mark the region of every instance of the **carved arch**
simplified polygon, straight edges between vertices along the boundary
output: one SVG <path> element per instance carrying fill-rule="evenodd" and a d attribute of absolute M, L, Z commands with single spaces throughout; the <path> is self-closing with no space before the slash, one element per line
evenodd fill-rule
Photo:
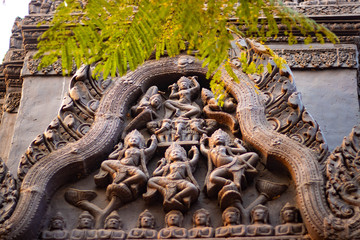
<path fill-rule="evenodd" d="M 196 74 L 205 75 L 206 69 L 202 68 L 202 63 L 191 56 L 180 56 L 173 58 L 164 58 L 157 61 L 149 61 L 134 71 L 119 79 L 104 96 L 95 115 L 95 120 L 90 130 L 84 137 L 57 150 L 52 152 L 34 165 L 25 176 L 20 189 L 20 198 L 14 213 L 4 224 L 0 236 L 10 239 L 20 239 L 24 236 L 35 237 L 40 229 L 40 219 L 45 213 L 47 204 L 57 189 L 72 180 L 74 176 L 85 175 L 99 165 L 104 156 L 110 152 L 124 128 L 124 120 L 131 102 L 133 101 L 151 85 L 157 81 L 164 81 L 170 76 L 191 75 Z M 265 159 L 279 161 L 287 167 L 296 185 L 297 202 L 306 225 L 310 234 L 313 239 L 322 239 L 326 237 L 325 232 L 327 228 L 335 228 L 338 220 L 331 212 L 325 200 L 324 187 L 325 183 L 318 157 L 312 150 L 301 143 L 283 134 L 276 132 L 266 117 L 266 110 L 262 97 L 257 91 L 252 80 L 238 69 L 234 68 L 235 73 L 241 81 L 236 84 L 224 70 L 221 76 L 230 92 L 238 101 L 237 115 L 242 135 L 245 141 L 253 146 Z M 360 222 L 358 212 L 350 220 L 340 220 L 342 224 L 346 223 L 350 226 L 357 226 Z M 345 237 L 350 238 L 351 234 L 349 228 Z M 290 72 L 283 71 L 284 76 L 288 76 Z"/>

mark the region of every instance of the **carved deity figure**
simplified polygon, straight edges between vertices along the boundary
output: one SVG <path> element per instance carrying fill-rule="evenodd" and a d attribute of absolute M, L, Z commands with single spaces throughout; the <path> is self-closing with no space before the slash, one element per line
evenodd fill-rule
<path fill-rule="evenodd" d="M 145 149 L 145 141 L 142 135 L 136 130 L 134 130 L 125 137 L 125 145 L 122 149 L 121 145 L 116 153 L 112 153 L 110 157 L 117 157 L 117 160 L 107 160 L 102 162 L 100 172 L 95 177 L 95 183 L 102 186 L 109 173 L 112 179 L 112 184 L 109 185 L 107 189 L 107 194 L 110 199 L 113 194 L 126 201 L 135 199 L 138 195 L 140 188 L 145 185 L 149 176 L 147 170 L 146 164 L 155 152 L 157 145 L 157 141 L 155 135 L 151 136 L 152 141 L 149 147 Z"/>
<path fill-rule="evenodd" d="M 66 230 L 65 229 L 66 226 L 65 221 L 63 217 L 60 213 L 57 213 L 51 220 L 49 227 L 49 230 L 47 230 L 43 231 L 42 235 L 42 239 L 51 240 L 65 240 L 69 239 L 69 232 Z"/>
<path fill-rule="evenodd" d="M 105 220 L 105 222 L 104 229 L 101 229 L 97 230 L 97 239 L 105 239 L 118 240 L 122 240 L 126 238 L 126 234 L 121 228 L 121 219 L 119 215 L 116 211 L 113 211 Z"/>
<path fill-rule="evenodd" d="M 152 121 L 160 117 L 160 113 L 161 107 L 163 103 L 163 98 L 159 93 L 158 86 L 151 86 L 141 98 L 137 104 L 131 108 L 131 114 L 134 118 L 127 126 L 124 132 L 129 132 L 135 129 L 140 129 L 146 126 L 147 122 Z"/>
<path fill-rule="evenodd" d="M 269 224 L 268 223 L 269 214 L 268 209 L 266 206 L 259 204 L 252 209 L 251 214 L 251 225 L 247 225 L 247 236 L 270 236 L 274 234 L 274 227 Z"/>
<path fill-rule="evenodd" d="M 79 219 L 78 226 L 77 228 L 72 230 L 71 233 L 70 239 L 73 240 L 84 240 L 97 239 L 97 237 L 96 230 L 92 229 L 94 228 L 94 217 L 87 211 L 85 211 L 80 214 Z"/>
<path fill-rule="evenodd" d="M 166 228 L 161 229 L 158 234 L 158 238 L 161 239 L 176 239 L 187 238 L 188 234 L 187 229 L 183 228 L 182 227 L 183 219 L 183 215 L 180 211 L 176 210 L 172 210 L 165 215 L 165 220 Z"/>
<path fill-rule="evenodd" d="M 228 207 L 223 211 L 222 216 L 223 224 L 224 226 L 216 228 L 216 231 L 215 236 L 219 238 L 222 237 L 236 237 L 245 236 L 246 230 L 245 232 L 246 228 L 245 225 L 240 224 L 240 210 L 235 207 Z"/>
<path fill-rule="evenodd" d="M 169 100 L 166 100 L 164 104 L 165 108 L 169 110 L 170 114 L 166 114 L 166 118 L 171 118 L 172 116 L 176 117 L 180 117 L 189 118 L 198 116 L 201 112 L 200 107 L 196 104 L 191 101 L 197 96 L 200 91 L 200 86 L 198 82 L 196 76 L 191 77 L 187 77 L 183 76 L 176 83 L 168 87 L 171 88 L 171 92 L 169 96 Z"/>
<path fill-rule="evenodd" d="M 282 224 L 275 227 L 275 235 L 303 235 L 306 233 L 306 229 L 303 223 L 299 223 L 298 220 L 298 209 L 294 206 L 289 203 L 286 203 L 284 207 L 282 209 L 280 213 L 281 218 L 282 220 Z"/>
<path fill-rule="evenodd" d="M 164 201 L 163 203 L 165 210 L 171 210 L 175 209 L 183 211 L 188 210 L 190 207 L 191 203 L 198 199 L 200 189 L 192 173 L 194 171 L 199 158 L 199 151 L 194 145 L 188 153 L 193 154 L 192 160 L 188 160 L 185 149 L 175 142 L 165 151 L 165 158 L 163 158 L 159 161 L 158 166 L 153 173 L 153 177 L 150 178 L 147 185 L 147 191 L 143 196 L 146 201 L 151 200 L 159 191 L 163 197 Z"/>
<path fill-rule="evenodd" d="M 237 196 L 241 201 L 241 196 L 240 194 L 246 181 L 245 177 L 245 173 L 256 173 L 257 171 L 255 168 L 259 158 L 257 154 L 252 152 L 248 152 L 242 145 L 239 139 L 234 139 L 235 147 L 230 146 L 230 137 L 227 133 L 220 129 L 219 129 L 213 133 L 209 141 L 209 149 L 205 145 L 206 140 L 208 137 L 204 134 L 200 141 L 200 150 L 208 159 L 208 172 L 206 178 L 206 189 L 209 197 L 213 197 L 219 194 L 220 201 L 226 201 L 227 192 L 238 192 L 238 195 L 229 195 L 229 198 Z"/>
<path fill-rule="evenodd" d="M 213 237 L 215 232 L 213 228 L 211 227 L 210 218 L 210 212 L 203 208 L 198 210 L 193 214 L 193 220 L 192 218 L 193 224 L 193 228 L 188 231 L 189 238 L 211 238 Z"/>
<path fill-rule="evenodd" d="M 146 209 L 146 210 L 142 212 L 139 216 L 137 226 L 137 228 L 131 229 L 128 235 L 129 240 L 130 239 L 156 239 L 157 237 L 157 231 L 153 228 L 155 228 L 155 219 L 151 212 Z"/>

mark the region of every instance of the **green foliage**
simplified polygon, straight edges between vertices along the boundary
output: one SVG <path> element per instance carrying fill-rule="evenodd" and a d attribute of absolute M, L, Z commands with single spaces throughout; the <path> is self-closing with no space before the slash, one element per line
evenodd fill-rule
<path fill-rule="evenodd" d="M 326 37 L 334 42 L 337 40 L 335 35 L 322 26 L 274 0 L 109 0 L 66 0 L 58 9 L 48 31 L 43 34 L 38 45 L 39 51 L 36 57 L 42 57 L 40 68 L 50 65 L 61 57 L 64 73 L 71 71 L 74 61 L 77 66 L 98 62 L 95 72 L 102 73 L 105 77 L 125 74 L 128 68 L 133 70 L 151 56 L 154 51 L 157 59 L 162 55 L 174 56 L 183 51 L 187 51 L 196 55 L 208 69 L 208 77 L 216 73 L 220 66 L 225 63 L 224 67 L 234 79 L 238 80 L 232 70 L 227 59 L 231 41 L 235 35 L 265 39 L 267 37 L 275 36 L 279 33 L 278 22 L 288 27 L 286 33 L 289 37 L 289 43 L 295 43 L 296 39 L 293 31 L 297 31 L 306 36 L 308 42 L 313 35 L 322 43 Z M 248 74 L 260 71 L 265 68 L 253 62 L 243 66 Z M 220 88 L 215 86 L 216 80 L 211 83 L 214 91 Z"/>

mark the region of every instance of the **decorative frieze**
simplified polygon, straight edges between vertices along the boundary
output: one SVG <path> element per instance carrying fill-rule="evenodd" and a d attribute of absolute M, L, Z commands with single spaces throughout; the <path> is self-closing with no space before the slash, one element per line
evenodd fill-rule
<path fill-rule="evenodd" d="M 50 65 L 39 70 L 38 68 L 41 61 L 41 59 L 34 59 L 32 55 L 28 55 L 25 60 L 23 69 L 22 70 L 22 76 L 33 75 L 62 75 L 62 66 L 61 61 L 60 59 L 51 65 Z M 71 74 L 74 74 L 76 70 L 76 66 L 74 62 L 73 67 Z"/>
<path fill-rule="evenodd" d="M 285 59 L 290 67 L 295 69 L 296 68 L 358 68 L 357 51 L 355 48 L 344 48 L 318 49 L 314 48 L 308 49 L 295 49 L 275 49 L 276 54 L 277 54 Z"/>
<path fill-rule="evenodd" d="M 22 49 L 18 49 L 12 50 L 10 49 L 6 54 L 5 59 L 4 57 L 4 62 L 14 62 L 21 61 L 21 64 L 24 59 L 25 55 L 25 51 Z"/>
<path fill-rule="evenodd" d="M 299 6 L 293 7 L 296 11 L 304 14 L 308 16 L 312 15 L 317 16 L 322 15 L 320 16 L 337 15 L 356 15 L 360 14 L 360 6 L 359 4 L 347 5 L 337 5 L 331 4 L 333 5 L 319 5 Z"/>

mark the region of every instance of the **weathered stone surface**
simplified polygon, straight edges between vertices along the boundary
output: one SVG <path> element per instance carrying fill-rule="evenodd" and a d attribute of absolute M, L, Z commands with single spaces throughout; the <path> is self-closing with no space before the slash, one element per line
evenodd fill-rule
<path fill-rule="evenodd" d="M 14 132 L 12 137 L 9 137 L 8 143 L 3 145 L 8 146 L 12 149 L 6 154 L 9 154 L 3 158 L 7 160 L 8 166 L 13 175 L 17 175 L 17 169 L 21 156 L 25 151 L 29 145 L 29 144 L 39 133 L 39 129 L 45 130 L 49 123 L 55 118 L 63 100 L 63 98 L 68 89 L 70 78 L 68 77 L 53 77 L 49 78 L 43 77 L 29 77 L 24 78 L 22 97 L 16 121 L 14 123 Z"/>
<path fill-rule="evenodd" d="M 14 128 L 16 120 L 16 114 L 12 114 L 7 112 L 4 112 L 2 116 L 1 124 L 0 129 L 0 156 L 8 166 L 12 164 L 12 161 L 8 161 L 8 156 L 11 149 L 12 144 L 12 140 L 14 132 Z"/>
<path fill-rule="evenodd" d="M 331 151 L 337 146 L 341 144 L 342 138 L 341 136 L 347 136 L 353 126 L 360 124 L 360 112 L 358 103 L 357 88 L 357 75 L 356 70 L 344 70 L 340 71 L 333 69 L 329 70 L 307 71 L 294 71 L 295 81 L 299 91 L 301 92 L 302 98 L 309 111 L 319 124 L 323 132 Z"/>

